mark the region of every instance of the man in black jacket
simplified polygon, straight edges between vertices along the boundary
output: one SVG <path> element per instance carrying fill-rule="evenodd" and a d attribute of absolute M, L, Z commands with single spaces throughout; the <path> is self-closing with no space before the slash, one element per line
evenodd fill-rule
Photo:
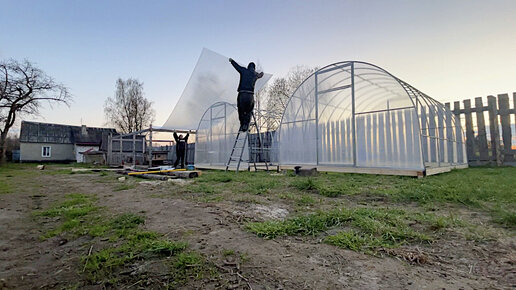
<path fill-rule="evenodd" d="M 247 131 L 249 127 L 250 120 L 254 107 L 254 89 L 256 81 L 264 75 L 262 71 L 259 73 L 255 71 L 255 64 L 252 62 L 249 63 L 247 69 L 239 65 L 231 58 L 229 60 L 235 69 L 239 72 L 240 76 L 240 80 L 238 88 L 238 92 L 237 103 L 238 110 L 240 123 L 240 131 Z"/>
<path fill-rule="evenodd" d="M 175 169 L 178 165 L 180 160 L 181 160 L 181 168 L 184 168 L 185 158 L 185 153 L 189 134 L 188 132 L 184 138 L 183 137 L 182 133 L 178 136 L 176 132 L 174 132 L 173 135 L 176 142 L 176 160 L 174 164 Z"/>

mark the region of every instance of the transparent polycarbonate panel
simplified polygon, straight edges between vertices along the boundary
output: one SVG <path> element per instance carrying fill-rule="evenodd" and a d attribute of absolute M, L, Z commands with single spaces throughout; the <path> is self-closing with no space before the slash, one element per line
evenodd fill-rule
<path fill-rule="evenodd" d="M 354 68 L 355 107 L 355 113 L 361 113 L 378 111 L 391 109 L 406 108 L 414 107 L 411 99 L 401 84 L 394 78 L 386 72 L 381 69 L 369 64 L 359 63 L 355 63 Z"/>
<path fill-rule="evenodd" d="M 225 166 L 229 159 L 239 127 L 238 113 L 235 106 L 225 102 L 221 102 L 213 105 L 204 113 L 198 126 L 196 139 L 195 154 L 195 164 L 198 166 Z M 244 152 L 244 156 L 248 156 L 247 149 Z"/>
<path fill-rule="evenodd" d="M 384 112 L 362 114 L 356 116 L 357 152 L 357 166 L 364 167 L 384 167 L 406 169 L 421 169 L 424 167 L 421 156 L 418 125 L 417 127 L 418 118 L 415 111 L 412 107 L 411 109 L 401 109 Z"/>
<path fill-rule="evenodd" d="M 287 123 L 283 123 L 280 128 L 280 134 L 279 138 L 280 142 L 279 149 L 279 154 L 280 164 L 299 164 L 314 165 L 317 163 L 316 146 L 316 141 L 315 120 L 309 121 L 302 121 Z"/>
<path fill-rule="evenodd" d="M 457 117 L 446 107 L 380 68 L 370 64 L 359 62 L 343 62 L 324 67 L 308 78 L 295 92 L 286 107 L 278 136 L 279 163 L 285 165 L 307 164 L 316 165 L 351 166 L 355 165 L 361 167 L 375 168 L 423 169 L 427 166 L 445 166 L 467 163 L 464 136 Z"/>
<path fill-rule="evenodd" d="M 203 49 L 195 68 L 181 96 L 168 119 L 163 126 L 164 128 L 175 129 L 196 129 L 203 114 L 211 105 L 217 102 L 227 102 L 231 104 L 236 104 L 237 93 L 237 89 L 239 81 L 239 74 L 230 64 L 227 57 L 207 49 Z M 262 78 L 258 80 L 255 87 L 255 91 L 258 92 L 272 76 L 266 73 Z"/>
<path fill-rule="evenodd" d="M 317 74 L 317 88 L 318 92 L 325 92 L 325 91 L 338 89 L 351 84 L 351 63 L 340 64 L 332 65 L 323 69 L 319 70 L 316 74 Z"/>
<path fill-rule="evenodd" d="M 315 101 L 315 77 L 312 75 L 298 87 L 291 97 L 284 112 L 278 135 L 278 158 L 280 164 L 316 164 L 317 160 L 316 150 Z"/>
<path fill-rule="evenodd" d="M 324 165 L 353 165 L 352 114 L 352 101 L 351 94 L 350 79 L 345 77 L 350 74 L 346 72 L 341 74 L 347 81 L 339 83 L 339 87 L 323 93 L 318 93 L 318 111 L 319 115 L 318 122 L 318 145 L 319 164 Z M 318 80 L 320 79 L 318 74 Z"/>
<path fill-rule="evenodd" d="M 442 104 L 422 94 L 418 94 L 417 99 L 417 106 L 421 130 L 422 155 L 426 167 L 434 167 L 467 164 L 467 158 L 465 158 L 465 150 L 464 138 L 458 118 L 446 107 Z"/>

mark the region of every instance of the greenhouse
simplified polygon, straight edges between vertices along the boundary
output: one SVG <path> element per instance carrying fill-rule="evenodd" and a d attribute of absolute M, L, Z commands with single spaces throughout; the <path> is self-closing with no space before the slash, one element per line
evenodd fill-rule
<path fill-rule="evenodd" d="M 224 102 L 217 102 L 209 107 L 204 113 L 200 121 L 197 129 L 195 149 L 195 163 L 196 167 L 203 168 L 224 169 L 232 150 L 239 127 L 238 111 L 235 105 Z M 243 155 L 248 157 L 248 152 L 244 151 Z M 247 167 L 247 164 L 243 164 L 243 166 Z"/>
<path fill-rule="evenodd" d="M 322 171 L 338 171 L 423 176 L 467 166 L 467 161 L 464 138 L 459 119 L 445 106 L 379 67 L 365 62 L 348 61 L 329 65 L 319 70 L 306 79 L 294 92 L 286 106 L 280 125 L 276 144 L 278 163 L 283 168 L 301 165 L 316 167 Z"/>

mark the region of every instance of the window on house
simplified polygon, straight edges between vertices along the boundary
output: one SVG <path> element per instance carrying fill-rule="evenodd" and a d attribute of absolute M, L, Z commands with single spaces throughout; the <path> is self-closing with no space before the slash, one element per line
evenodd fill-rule
<path fill-rule="evenodd" d="M 42 146 L 42 157 L 51 157 L 51 147 L 49 146 Z"/>

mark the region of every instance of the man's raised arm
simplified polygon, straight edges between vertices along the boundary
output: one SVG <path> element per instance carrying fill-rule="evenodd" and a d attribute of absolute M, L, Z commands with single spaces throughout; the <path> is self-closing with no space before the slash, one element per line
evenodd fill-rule
<path fill-rule="evenodd" d="M 242 67 L 231 58 L 229 58 L 230 63 L 231 63 L 236 70 L 240 73 L 244 68 Z"/>
<path fill-rule="evenodd" d="M 264 75 L 264 73 L 262 72 L 258 73 L 257 72 L 257 77 L 258 79 L 263 77 Z"/>

